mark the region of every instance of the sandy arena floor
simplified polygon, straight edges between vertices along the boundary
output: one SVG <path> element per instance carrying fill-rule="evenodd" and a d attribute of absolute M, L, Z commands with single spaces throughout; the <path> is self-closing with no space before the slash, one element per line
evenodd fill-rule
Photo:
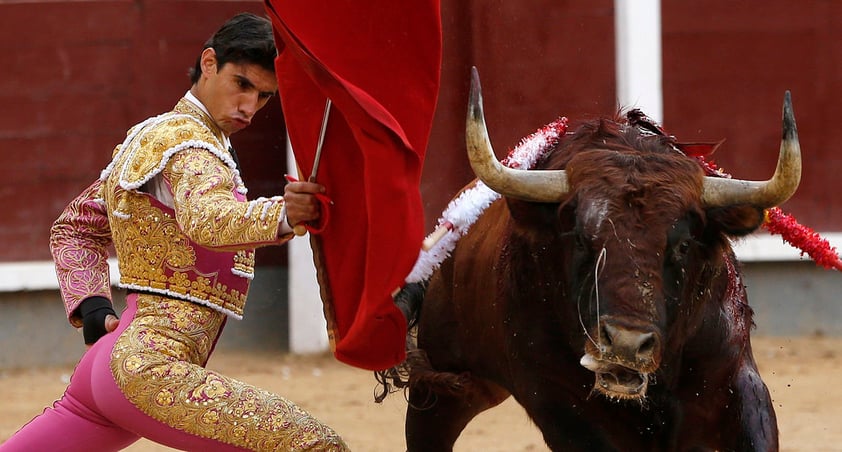
<path fill-rule="evenodd" d="M 402 436 L 405 402 L 402 394 L 393 394 L 382 404 L 374 404 L 372 395 L 376 385 L 372 374 L 337 362 L 331 356 L 241 355 L 218 353 L 208 366 L 228 375 L 286 396 L 340 432 L 355 451 L 370 452 L 392 452 L 405 450 Z M 765 381 L 772 393 L 779 422 L 782 451 L 842 451 L 842 338 L 754 338 L 755 354 Z M 72 369 L 65 367 L 0 372 L 0 442 L 62 394 Z M 482 414 L 470 424 L 457 443 L 455 451 L 491 451 L 547 451 L 540 435 L 519 406 L 510 399 L 502 405 Z M 137 452 L 169 451 L 173 450 L 141 439 L 127 450 Z"/>

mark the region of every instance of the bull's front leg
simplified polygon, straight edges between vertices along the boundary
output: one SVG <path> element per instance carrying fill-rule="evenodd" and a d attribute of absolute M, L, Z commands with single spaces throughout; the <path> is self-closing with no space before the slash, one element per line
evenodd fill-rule
<path fill-rule="evenodd" d="M 411 378 L 405 429 L 407 452 L 444 452 L 451 451 L 456 441 L 469 422 L 479 413 L 499 404 L 509 397 L 509 393 L 501 387 L 484 379 L 474 377 L 467 373 L 457 374 L 431 371 L 423 374 L 416 371 Z"/>
<path fill-rule="evenodd" d="M 533 376 L 515 383 L 519 390 L 513 394 L 541 432 L 545 442 L 551 451 L 578 452 L 615 452 L 623 450 L 654 450 L 650 447 L 643 447 L 635 429 L 630 430 L 624 421 L 613 418 L 609 411 L 605 411 L 606 402 L 598 397 L 588 397 L 587 389 L 579 390 L 579 388 L 588 388 L 592 382 L 580 376 L 588 374 L 564 369 L 552 372 L 546 377 Z M 621 432 L 627 432 L 619 442 L 612 438 L 613 433 L 621 436 Z M 560 382 L 552 375 L 564 375 L 564 382 Z M 517 374 L 530 375 L 525 369 L 521 369 Z M 606 420 L 611 426 L 607 433 L 604 424 Z M 640 414 L 640 408 L 636 407 L 636 413 Z"/>
<path fill-rule="evenodd" d="M 739 431 L 735 436 L 738 442 L 734 450 L 749 451 L 779 451 L 777 421 L 771 397 L 767 387 L 761 378 L 753 358 L 749 355 L 745 357 L 741 366 L 736 374 L 734 382 L 736 405 L 739 411 L 737 415 Z"/>

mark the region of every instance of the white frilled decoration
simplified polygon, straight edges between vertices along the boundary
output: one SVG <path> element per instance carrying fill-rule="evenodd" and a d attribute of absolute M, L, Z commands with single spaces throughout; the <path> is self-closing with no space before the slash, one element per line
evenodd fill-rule
<path fill-rule="evenodd" d="M 492 190 L 481 181 L 476 180 L 451 201 L 443 212 L 437 223 L 437 228 L 425 241 L 425 246 L 411 272 L 406 279 L 406 283 L 416 283 L 428 279 L 432 274 L 451 253 L 459 240 L 470 228 L 487 207 L 500 198 L 500 194 Z M 567 117 L 561 117 L 526 137 L 515 147 L 501 163 L 511 168 L 527 170 L 532 168 L 545 154 L 550 149 L 556 145 L 561 137 L 566 133 L 568 122 Z"/>

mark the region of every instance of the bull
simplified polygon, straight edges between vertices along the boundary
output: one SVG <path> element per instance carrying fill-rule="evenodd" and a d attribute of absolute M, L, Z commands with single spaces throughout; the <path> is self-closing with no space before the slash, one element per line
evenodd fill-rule
<path fill-rule="evenodd" d="M 477 177 L 503 196 L 488 207 L 428 281 L 417 323 L 417 349 L 410 351 L 405 440 L 409 451 L 449 451 L 473 417 L 513 396 L 540 430 L 549 449 L 556 451 L 766 451 L 778 450 L 777 420 L 768 390 L 761 378 L 751 348 L 752 313 L 730 240 L 754 232 L 763 222 L 765 209 L 786 201 L 795 191 L 801 178 L 801 156 L 789 93 L 784 98 L 782 142 L 776 172 L 768 181 L 747 181 L 706 175 L 698 161 L 680 152 L 673 137 L 647 131 L 620 117 L 586 122 L 565 136 L 532 171 L 505 168 L 495 157 L 486 130 L 478 77 L 474 69 L 466 130 L 469 159 Z"/>

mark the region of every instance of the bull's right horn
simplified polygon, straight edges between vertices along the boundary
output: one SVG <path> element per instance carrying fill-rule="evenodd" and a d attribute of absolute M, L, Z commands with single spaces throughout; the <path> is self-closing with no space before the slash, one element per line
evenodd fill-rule
<path fill-rule="evenodd" d="M 484 117 L 480 84 L 477 69 L 473 67 L 471 73 L 471 86 L 468 113 L 466 123 L 466 140 L 468 155 L 472 169 L 480 180 L 493 190 L 504 196 L 535 202 L 559 202 L 563 200 L 569 188 L 565 170 L 516 170 L 502 165 L 497 159 L 490 143 Z"/>
<path fill-rule="evenodd" d="M 702 199 L 703 204 L 707 206 L 724 206 L 744 204 L 767 208 L 777 206 L 791 197 L 795 192 L 800 182 L 802 169 L 801 154 L 796 125 L 791 100 L 790 92 L 786 91 L 784 96 L 782 138 L 777 166 L 773 177 L 766 181 L 752 181 L 711 177 L 706 177 Z"/>

